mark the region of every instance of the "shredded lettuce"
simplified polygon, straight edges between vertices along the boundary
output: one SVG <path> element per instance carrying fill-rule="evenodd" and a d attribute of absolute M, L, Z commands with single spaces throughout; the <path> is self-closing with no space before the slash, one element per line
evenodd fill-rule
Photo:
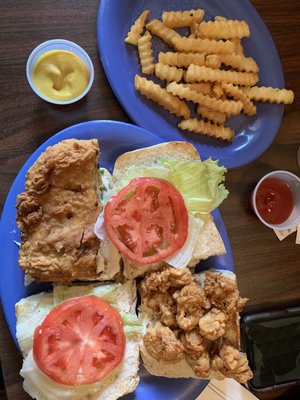
<path fill-rule="evenodd" d="M 226 168 L 222 166 L 218 166 L 218 160 L 214 161 L 210 158 L 204 161 L 185 161 L 181 162 L 173 160 L 162 160 L 155 166 L 143 168 L 134 165 L 129 168 L 126 174 L 120 182 L 116 190 L 119 190 L 128 184 L 133 178 L 140 177 L 153 177 L 166 180 L 174 185 L 182 195 L 185 201 L 188 211 L 193 214 L 200 213 L 204 214 L 210 212 L 219 206 L 229 193 L 223 183 L 225 179 Z"/>
<path fill-rule="evenodd" d="M 117 291 L 121 284 L 115 282 L 114 284 L 102 286 L 93 286 L 95 285 L 87 286 L 83 286 L 77 285 L 69 287 L 60 285 L 55 285 L 53 288 L 53 296 L 54 306 L 55 306 L 69 299 L 74 297 L 78 297 L 90 295 L 95 295 L 100 297 L 107 301 L 107 302 L 112 303 Z"/>
<path fill-rule="evenodd" d="M 124 333 L 127 334 L 138 334 L 142 333 L 142 324 L 139 320 L 135 314 L 125 313 L 127 312 L 120 311 L 121 318 L 122 318 Z"/>
<path fill-rule="evenodd" d="M 120 313 L 122 320 L 125 325 L 137 326 L 141 326 L 141 322 L 139 320 L 136 315 L 129 313 L 121 311 L 120 312 Z"/>
<path fill-rule="evenodd" d="M 107 302 L 112 303 L 115 301 L 115 297 L 119 288 L 120 288 L 121 284 L 120 283 L 116 283 L 106 287 L 104 286 L 96 286 L 93 291 L 93 294 L 102 298 L 107 301 Z"/>
<path fill-rule="evenodd" d="M 130 326 L 124 325 L 123 327 L 124 333 L 125 335 L 138 334 L 142 334 L 142 325 L 138 326 Z"/>
<path fill-rule="evenodd" d="M 122 285 L 119 283 L 114 283 L 110 285 L 101 286 L 103 285 L 96 286 L 92 285 L 88 286 L 73 286 L 69 287 L 61 285 L 55 285 L 53 288 L 53 305 L 55 306 L 71 298 L 92 295 L 98 296 L 102 298 L 106 301 L 112 306 L 117 309 L 120 314 L 123 324 L 124 334 L 141 334 L 142 330 L 142 325 L 138 318 L 134 313 L 130 313 L 120 310 L 120 306 L 117 300 L 118 291 Z"/>

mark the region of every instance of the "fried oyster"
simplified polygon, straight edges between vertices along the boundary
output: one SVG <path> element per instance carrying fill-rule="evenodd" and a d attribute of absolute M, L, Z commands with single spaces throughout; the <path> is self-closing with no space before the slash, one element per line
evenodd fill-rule
<path fill-rule="evenodd" d="M 240 351 L 239 324 L 239 313 L 247 300 L 241 297 L 238 290 L 236 280 L 217 271 L 208 271 L 204 274 L 194 276 L 189 269 L 176 270 L 166 266 L 163 270 L 149 273 L 140 284 L 141 302 L 141 313 L 152 316 L 157 321 L 148 323 L 143 341 L 146 350 L 155 360 L 164 363 L 177 363 L 184 359 L 190 366 L 196 377 L 203 378 L 216 377 L 220 378 L 231 377 L 243 384 L 252 378 L 252 372 L 248 364 L 247 356 Z"/>
<path fill-rule="evenodd" d="M 26 178 L 26 191 L 18 195 L 16 206 L 17 210 L 17 223 L 20 230 L 22 240 L 19 255 L 19 263 L 26 273 L 38 281 L 67 282 L 86 279 L 90 280 L 97 279 L 97 260 L 100 242 L 94 233 L 94 224 L 101 210 L 101 206 L 99 202 L 98 188 L 100 179 L 98 165 L 99 146 L 97 140 L 83 140 L 69 139 L 47 148 L 28 171 Z"/>

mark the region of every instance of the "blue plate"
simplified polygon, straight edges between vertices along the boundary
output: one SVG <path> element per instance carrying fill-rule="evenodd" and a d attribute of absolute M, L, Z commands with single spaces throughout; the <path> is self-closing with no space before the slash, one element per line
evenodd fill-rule
<path fill-rule="evenodd" d="M 260 69 L 260 80 L 258 85 L 272 86 L 282 88 L 284 84 L 283 74 L 278 54 L 270 34 L 260 16 L 248 0 L 166 0 L 162 1 L 142 0 L 102 0 L 99 8 L 97 29 L 99 50 L 104 69 L 111 86 L 118 99 L 133 121 L 140 126 L 156 134 L 166 140 L 187 140 L 195 145 L 203 159 L 210 157 L 217 159 L 228 168 L 235 168 L 249 163 L 257 158 L 270 146 L 278 131 L 281 121 L 284 109 L 283 105 L 257 103 L 257 115 L 253 117 L 247 117 L 242 114 L 229 120 L 227 125 L 233 128 L 236 133 L 234 140 L 229 144 L 213 139 L 182 131 L 177 128 L 178 118 L 170 114 L 159 106 L 139 94 L 134 88 L 134 74 L 141 74 L 139 64 L 136 47 L 131 45 L 125 44 L 124 39 L 131 26 L 144 9 L 151 10 L 149 18 L 160 18 L 163 10 L 179 10 L 195 8 L 205 8 L 205 19 L 210 19 L 217 15 L 222 15 L 231 19 L 245 19 L 250 26 L 251 36 L 242 40 L 246 56 L 250 56 L 255 59 Z M 155 59 L 159 50 L 165 51 L 166 47 L 159 38 L 153 37 L 153 46 Z"/>
<path fill-rule="evenodd" d="M 15 335 L 16 320 L 15 315 L 15 304 L 22 298 L 49 288 L 50 284 L 41 284 L 33 283 L 26 287 L 24 285 L 24 273 L 18 265 L 18 246 L 14 243 L 20 241 L 19 231 L 15 222 L 16 216 L 15 204 L 17 195 L 25 190 L 25 182 L 26 172 L 39 156 L 48 146 L 53 145 L 65 139 L 73 138 L 80 139 L 88 139 L 95 138 L 99 140 L 101 152 L 100 159 L 100 165 L 112 171 L 116 157 L 124 152 L 165 142 L 160 138 L 145 130 L 134 125 L 113 121 L 91 121 L 72 126 L 63 130 L 50 138 L 34 152 L 21 169 L 12 186 L 6 200 L 2 215 L 0 233 L 0 237 L 2 249 L 2 263 L 0 271 L 0 289 L 2 305 L 13 339 L 18 347 Z M 171 386 L 166 384 L 166 380 L 150 376 L 145 370 L 141 368 L 141 383 L 136 391 L 134 399 L 138 400 L 147 398 L 164 399 L 175 399 L 178 393 L 184 393 L 188 396 L 179 398 L 188 398 L 197 397 L 205 383 L 194 380 L 174 380 Z M 225 256 L 213 257 L 199 264 L 200 268 L 217 268 L 233 270 L 233 260 L 229 240 L 219 211 L 215 210 L 213 214 L 216 224 L 222 236 L 227 252 Z M 125 398 L 130 399 L 130 394 Z"/>

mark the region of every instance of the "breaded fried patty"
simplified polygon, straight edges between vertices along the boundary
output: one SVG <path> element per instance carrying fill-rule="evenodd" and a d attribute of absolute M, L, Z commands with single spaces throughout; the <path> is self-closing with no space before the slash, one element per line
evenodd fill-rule
<path fill-rule="evenodd" d="M 17 223 L 21 233 L 22 242 L 19 254 L 19 263 L 26 273 L 38 281 L 61 282 L 69 282 L 74 280 L 97 279 L 97 259 L 100 243 L 93 230 L 94 224 L 101 210 L 98 193 L 99 179 L 98 162 L 99 148 L 97 140 L 81 140 L 69 139 L 47 148 L 29 170 L 26 177 L 26 191 L 20 194 L 17 199 Z"/>

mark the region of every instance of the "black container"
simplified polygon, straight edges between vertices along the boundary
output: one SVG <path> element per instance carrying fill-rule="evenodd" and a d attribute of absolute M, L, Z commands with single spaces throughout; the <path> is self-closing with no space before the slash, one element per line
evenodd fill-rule
<path fill-rule="evenodd" d="M 300 393 L 300 307 L 295 307 L 282 310 L 269 312 L 265 312 L 244 316 L 241 321 L 241 343 L 243 351 L 247 353 L 249 364 L 253 372 L 253 377 L 248 384 L 249 388 L 254 394 L 261 395 L 265 393 L 280 391 L 295 393 Z"/>

